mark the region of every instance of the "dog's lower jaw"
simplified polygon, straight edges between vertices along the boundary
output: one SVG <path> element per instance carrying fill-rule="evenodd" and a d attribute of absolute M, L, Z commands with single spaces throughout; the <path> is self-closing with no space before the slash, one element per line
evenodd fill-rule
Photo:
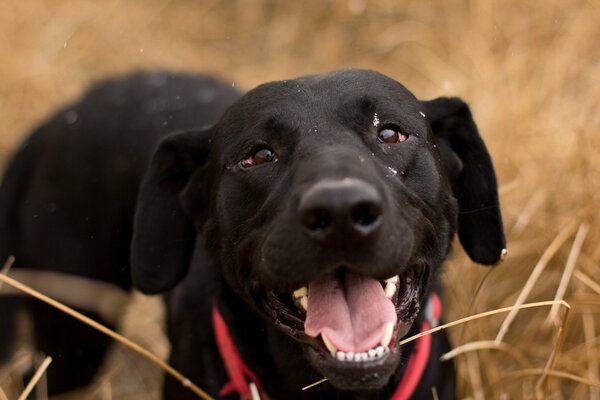
<path fill-rule="evenodd" d="M 341 391 L 375 391 L 384 388 L 389 382 L 392 375 L 398 370 L 401 358 L 401 351 L 397 348 L 387 352 L 385 355 L 373 361 L 361 363 L 345 363 L 342 365 L 334 359 L 310 346 L 304 346 L 305 355 L 310 364 L 326 378 L 329 384 Z"/>

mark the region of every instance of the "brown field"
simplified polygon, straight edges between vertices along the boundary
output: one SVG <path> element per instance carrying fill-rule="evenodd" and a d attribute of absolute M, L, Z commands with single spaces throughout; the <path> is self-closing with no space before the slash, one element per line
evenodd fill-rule
<path fill-rule="evenodd" d="M 524 302 L 554 300 L 563 275 L 566 288 L 563 298 L 572 306 L 562 336 L 558 335 L 565 309 L 550 313 L 550 307 L 521 310 L 499 346 L 490 346 L 507 314 L 482 319 L 449 329 L 455 347 L 471 344 L 454 359 L 458 365 L 460 398 L 536 398 L 555 399 L 600 399 L 600 194 L 600 3 L 596 0 L 415 1 L 369 0 L 284 2 L 275 0 L 233 1 L 149 0 L 144 1 L 3 0 L 0 14 L 0 165 L 27 131 L 60 104 L 77 96 L 88 83 L 107 75 L 142 68 L 162 68 L 212 72 L 245 89 L 262 82 L 349 66 L 373 68 L 396 78 L 422 98 L 456 94 L 468 101 L 496 164 L 510 253 L 503 265 L 491 271 L 471 264 L 457 244 L 454 257 L 446 266 L 445 320 L 449 321 L 480 312 L 513 305 L 524 290 L 531 289 Z M 161 372 L 154 365 L 117 345 L 96 386 L 77 398 L 118 399 L 158 399 Z M 168 348 L 161 331 L 159 301 L 138 296 L 124 323 L 123 332 L 164 356 Z M 19 390 L 18 378 L 3 376 L 0 385 L 9 394 Z M 525 285 L 536 266 L 540 278 Z M 562 274 L 570 264 L 575 272 Z"/>

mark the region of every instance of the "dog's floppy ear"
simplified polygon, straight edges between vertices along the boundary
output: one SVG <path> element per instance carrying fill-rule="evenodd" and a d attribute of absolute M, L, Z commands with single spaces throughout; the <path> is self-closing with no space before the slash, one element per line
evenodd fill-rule
<path fill-rule="evenodd" d="M 496 177 L 490 156 L 480 136 L 467 104 L 458 98 L 440 98 L 423 102 L 426 115 L 438 143 L 442 161 L 450 179 L 454 193 L 459 205 L 458 232 L 461 243 L 472 260 L 483 265 L 494 265 L 502 261 L 506 253 L 506 245 L 498 197 Z"/>
<path fill-rule="evenodd" d="M 140 187 L 134 222 L 134 231 L 131 254 L 132 268 L 132 278 L 135 286 L 144 293 L 154 294 L 166 291 L 176 285 L 187 273 L 196 237 L 196 231 L 191 219 L 185 212 L 180 199 L 180 195 L 193 175 L 201 169 L 205 169 L 210 149 L 210 130 L 177 132 L 166 137 L 160 142 Z"/>

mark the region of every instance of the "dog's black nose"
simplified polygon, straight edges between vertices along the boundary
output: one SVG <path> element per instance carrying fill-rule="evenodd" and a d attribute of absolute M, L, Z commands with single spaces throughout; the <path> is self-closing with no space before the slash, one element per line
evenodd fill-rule
<path fill-rule="evenodd" d="M 382 198 L 373 186 L 363 180 L 347 178 L 340 180 L 324 180 L 315 184 L 301 197 L 298 210 L 301 223 L 312 238 L 319 241 L 340 240 L 365 237 L 370 235 L 376 231 L 381 223 L 382 209 Z"/>

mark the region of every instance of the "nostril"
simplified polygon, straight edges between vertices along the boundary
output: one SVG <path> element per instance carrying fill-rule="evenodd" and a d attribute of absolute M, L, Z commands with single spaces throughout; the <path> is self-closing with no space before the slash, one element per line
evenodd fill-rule
<path fill-rule="evenodd" d="M 369 227 L 377 223 L 381 214 L 381 209 L 380 204 L 373 202 L 362 202 L 352 207 L 351 213 L 351 217 L 354 224 L 361 227 Z"/>
<path fill-rule="evenodd" d="M 333 220 L 332 215 L 326 210 L 322 208 L 313 208 L 315 209 L 305 210 L 302 214 L 302 222 L 309 230 L 314 231 L 325 230 L 332 224 Z"/>

